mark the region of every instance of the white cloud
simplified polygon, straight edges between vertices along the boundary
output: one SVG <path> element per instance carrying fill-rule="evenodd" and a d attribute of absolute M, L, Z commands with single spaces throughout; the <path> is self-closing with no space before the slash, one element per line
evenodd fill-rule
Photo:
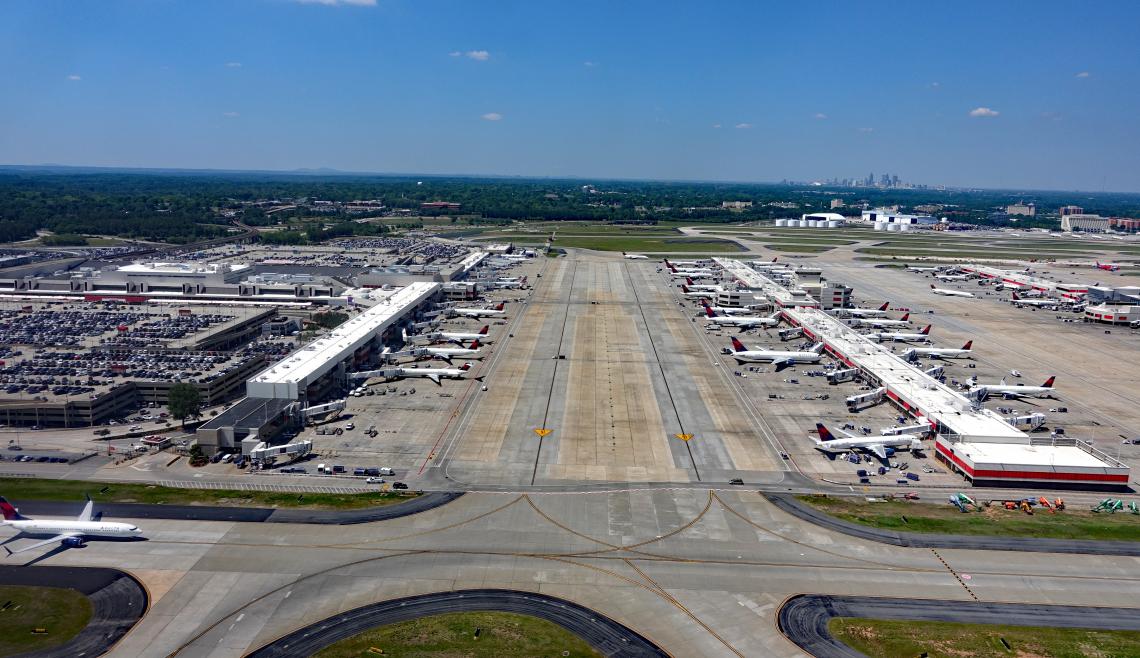
<path fill-rule="evenodd" d="M 930 83 L 929 87 L 933 88 L 937 88 L 941 87 L 940 82 L 935 81 L 935 82 Z"/>
<path fill-rule="evenodd" d="M 352 6 L 376 6 L 377 2 L 376 0 L 295 0 L 302 4 L 318 4 L 328 6 L 337 6 L 341 5 Z"/>
<path fill-rule="evenodd" d="M 818 120 L 823 120 L 828 118 L 826 114 L 822 113 L 817 113 L 812 117 Z"/>
<path fill-rule="evenodd" d="M 465 52 L 465 56 L 471 59 L 478 61 L 487 61 L 491 56 L 489 52 L 485 50 L 474 50 Z"/>
<path fill-rule="evenodd" d="M 1080 78 L 1087 78 L 1091 76 L 1090 72 L 1086 71 L 1082 71 L 1082 72 L 1077 73 L 1075 77 Z"/>
<path fill-rule="evenodd" d="M 977 107 L 969 112 L 969 116 L 974 117 L 996 117 L 1001 113 L 988 107 Z"/>
<path fill-rule="evenodd" d="M 586 67 L 594 67 L 598 65 L 595 62 L 591 61 L 587 61 L 582 64 Z"/>
<path fill-rule="evenodd" d="M 497 112 L 492 112 L 481 115 L 481 118 L 488 121 L 499 121 L 503 119 L 503 115 Z"/>
<path fill-rule="evenodd" d="M 233 111 L 228 111 L 222 113 L 223 116 L 229 118 L 235 118 L 240 116 L 239 112 Z"/>
<path fill-rule="evenodd" d="M 858 128 L 858 132 L 865 133 L 872 133 L 875 129 L 871 127 L 860 127 L 862 128 Z"/>
<path fill-rule="evenodd" d="M 718 123 L 714 123 L 713 125 L 712 123 L 712 128 L 716 129 L 720 129 L 722 126 L 722 124 Z"/>
<path fill-rule="evenodd" d="M 242 63 L 238 62 L 228 62 L 223 65 L 227 68 L 240 68 L 242 67 Z"/>
<path fill-rule="evenodd" d="M 734 126 L 737 129 L 749 129 L 753 127 L 752 123 L 748 123 L 742 122 L 743 123 L 739 123 Z"/>
<path fill-rule="evenodd" d="M 79 75 L 75 74 L 71 74 L 66 77 L 67 80 L 72 81 L 78 81 L 82 79 Z"/>
<path fill-rule="evenodd" d="M 453 51 L 449 53 L 449 56 L 454 57 L 458 57 L 462 56 L 463 53 L 459 51 Z"/>

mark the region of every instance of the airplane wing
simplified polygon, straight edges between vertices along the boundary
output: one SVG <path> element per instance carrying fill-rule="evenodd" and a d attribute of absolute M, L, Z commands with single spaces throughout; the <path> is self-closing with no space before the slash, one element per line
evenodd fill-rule
<path fill-rule="evenodd" d="M 80 522 L 88 522 L 92 521 L 93 513 L 93 502 L 88 494 L 86 504 L 79 516 L 77 520 Z"/>
<path fill-rule="evenodd" d="M 883 460 L 887 459 L 887 455 L 886 450 L 884 446 L 880 444 L 870 444 L 863 447 L 875 454 L 878 458 Z"/>
<path fill-rule="evenodd" d="M 431 374 L 427 375 L 427 377 L 436 384 L 441 386 L 441 380 L 439 375 L 437 374 Z"/>
<path fill-rule="evenodd" d="M 772 361 L 777 373 L 778 372 L 794 364 L 794 359 L 783 358 L 785 359 L 779 359 Z"/>
<path fill-rule="evenodd" d="M 39 542 L 14 550 L 4 546 L 5 549 L 9 555 L 20 553 L 55 543 L 61 542 L 67 539 L 80 536 L 83 533 L 72 532 L 61 534 L 49 539 Z"/>

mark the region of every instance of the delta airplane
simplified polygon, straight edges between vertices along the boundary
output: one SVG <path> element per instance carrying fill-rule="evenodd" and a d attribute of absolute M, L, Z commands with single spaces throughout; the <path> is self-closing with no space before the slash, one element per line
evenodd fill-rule
<path fill-rule="evenodd" d="M 709 297 L 710 295 L 709 291 L 699 291 L 691 290 L 687 285 L 683 284 L 681 287 L 682 290 L 681 295 L 689 298 L 699 298 L 703 299 Z"/>
<path fill-rule="evenodd" d="M 21 535 L 40 536 L 51 535 L 49 539 L 14 550 L 4 546 L 8 556 L 59 542 L 63 547 L 80 548 L 84 546 L 87 538 L 110 538 L 119 539 L 140 537 L 142 532 L 137 526 L 126 523 L 97 521 L 93 520 L 93 501 L 88 497 L 86 505 L 76 520 L 36 520 L 25 517 L 4 498 L 0 496 L 0 510 L 4 518 L 3 525 L 17 530 Z"/>
<path fill-rule="evenodd" d="M 902 353 L 902 358 L 908 358 L 912 356 L 923 356 L 942 359 L 951 358 L 961 358 L 968 357 L 972 351 L 972 340 L 964 344 L 961 349 L 943 348 L 909 348 Z"/>
<path fill-rule="evenodd" d="M 888 449 L 894 449 L 901 448 L 913 451 L 922 449 L 921 436 L 911 434 L 887 435 L 860 437 L 838 430 L 844 437 L 837 437 L 821 423 L 817 423 L 816 427 L 819 437 L 815 442 L 816 449 L 829 454 L 833 454 L 855 450 L 864 450 L 873 454 L 881 460 L 886 460 L 889 455 Z"/>
<path fill-rule="evenodd" d="M 459 316 L 472 318 L 487 317 L 496 317 L 504 315 L 504 303 L 500 303 L 495 307 L 490 309 L 486 308 L 451 308 L 450 311 L 453 316 Z"/>
<path fill-rule="evenodd" d="M 1094 266 L 1098 269 L 1113 272 L 1119 271 L 1120 266 L 1115 264 L 1101 264 L 1098 260 Z"/>
<path fill-rule="evenodd" d="M 1052 397 L 1054 389 L 1055 376 L 1051 376 L 1040 386 L 1006 385 L 1004 377 L 998 385 L 977 385 L 974 378 L 975 384 L 969 390 L 970 395 L 982 398 L 992 395 L 1000 395 L 1008 399 L 1013 398 L 1033 397 L 1038 398 Z"/>
<path fill-rule="evenodd" d="M 876 328 L 880 328 L 900 326 L 906 326 L 910 324 L 909 316 L 909 312 L 899 319 L 856 319 L 858 326 L 867 326 Z"/>
<path fill-rule="evenodd" d="M 742 330 L 750 329 L 760 327 L 774 327 L 778 325 L 780 320 L 778 313 L 770 317 L 746 316 L 735 316 L 719 315 L 710 307 L 705 305 L 706 316 L 715 324 L 722 326 L 733 326 L 738 327 Z"/>
<path fill-rule="evenodd" d="M 671 261 L 667 258 L 663 259 L 666 266 L 672 268 L 675 266 L 688 267 L 700 267 L 705 264 L 706 261 L 693 260 Z"/>
<path fill-rule="evenodd" d="M 526 277 L 522 277 L 521 279 L 515 278 L 506 279 L 502 278 L 495 282 L 494 281 L 494 286 L 499 289 L 520 289 L 526 282 Z"/>
<path fill-rule="evenodd" d="M 883 317 L 886 313 L 890 302 L 884 302 L 881 306 L 876 309 L 855 308 L 847 309 L 837 309 L 840 314 L 858 318 L 871 317 Z"/>
<path fill-rule="evenodd" d="M 466 342 L 471 341 L 492 342 L 488 334 L 489 330 L 489 325 L 484 325 L 478 333 L 462 332 L 434 332 L 410 337 L 404 332 L 403 337 L 405 342 L 409 342 L 409 338 L 420 338 L 431 341 L 441 341 L 457 343 L 461 345 Z"/>
<path fill-rule="evenodd" d="M 755 312 L 751 309 L 747 308 L 711 306 L 706 299 L 702 298 L 701 303 L 703 308 L 699 314 L 703 314 L 705 313 L 704 309 L 711 308 L 715 313 L 727 316 L 736 315 L 740 315 Z"/>
<path fill-rule="evenodd" d="M 637 260 L 640 259 L 648 259 L 648 256 L 640 254 L 630 254 L 623 251 L 622 254 L 625 259 Z"/>
<path fill-rule="evenodd" d="M 691 278 L 686 278 L 686 282 L 685 285 L 691 290 L 701 291 L 722 292 L 722 287 L 715 284 L 695 284 Z"/>
<path fill-rule="evenodd" d="M 713 271 L 705 269 L 696 270 L 694 269 L 690 269 L 682 270 L 673 268 L 671 271 L 672 278 L 676 279 L 680 278 L 693 279 L 707 279 L 715 277 L 716 275 Z"/>
<path fill-rule="evenodd" d="M 928 324 L 917 333 L 895 332 L 882 332 L 866 334 L 867 337 L 872 338 L 881 342 L 886 340 L 898 342 L 918 342 L 928 340 L 931 325 Z"/>
<path fill-rule="evenodd" d="M 975 298 L 974 294 L 968 292 L 949 289 L 939 288 L 931 284 L 930 288 L 935 295 Z"/>
<path fill-rule="evenodd" d="M 740 364 L 752 362 L 770 362 L 774 364 L 777 372 L 797 363 L 818 363 L 822 357 L 823 343 L 817 343 L 808 351 L 785 351 L 756 349 L 750 350 L 743 345 L 737 338 L 733 337 L 731 341 L 733 348 L 732 357 Z"/>
<path fill-rule="evenodd" d="M 921 273 L 934 272 L 940 271 L 941 267 L 927 267 L 911 266 L 907 266 L 906 270 L 913 272 Z"/>
<path fill-rule="evenodd" d="M 470 363 L 465 363 L 458 368 L 410 368 L 400 367 L 350 373 L 349 376 L 354 379 L 368 379 L 374 377 L 381 377 L 386 379 L 409 378 L 426 378 L 441 386 L 441 379 L 445 378 L 454 379 L 463 379 L 465 374 L 470 370 Z M 478 381 L 483 381 L 483 376 L 473 378 Z"/>
<path fill-rule="evenodd" d="M 422 354 L 447 361 L 450 365 L 452 359 L 458 357 L 476 359 L 484 358 L 480 351 L 480 344 L 478 338 L 471 343 L 471 348 L 446 348 L 424 347 L 413 350 L 415 354 Z"/>
<path fill-rule="evenodd" d="M 1011 303 L 1020 306 L 1040 307 L 1050 309 L 1055 309 L 1060 305 L 1060 300 L 1048 299 L 1028 299 L 1022 298 L 1015 290 L 1011 297 Z"/>
<path fill-rule="evenodd" d="M 956 281 L 963 281 L 969 278 L 967 275 L 961 274 L 940 274 L 935 276 L 935 278 L 941 281 L 947 282 Z"/>

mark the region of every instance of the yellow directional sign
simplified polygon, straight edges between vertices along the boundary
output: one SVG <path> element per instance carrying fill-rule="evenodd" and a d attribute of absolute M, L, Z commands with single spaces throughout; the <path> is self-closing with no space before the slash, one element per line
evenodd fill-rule
<path fill-rule="evenodd" d="M 683 433 L 679 433 L 674 435 L 677 438 L 684 441 L 688 441 L 693 438 L 693 434 Z"/>
<path fill-rule="evenodd" d="M 540 437 L 544 437 L 548 435 L 554 431 L 552 429 L 542 428 L 538 428 L 533 431 Z"/>

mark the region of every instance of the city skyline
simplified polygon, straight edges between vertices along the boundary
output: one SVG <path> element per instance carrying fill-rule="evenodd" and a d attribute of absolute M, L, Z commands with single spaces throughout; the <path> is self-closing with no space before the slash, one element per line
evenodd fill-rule
<path fill-rule="evenodd" d="M 715 8 L 582 4 L 569 8 L 501 4 L 267 0 L 155 4 L 123 0 L 105 3 L 13 2 L 0 7 L 0 52 L 9 63 L 0 79 L 17 101 L 0 109 L 0 163 L 112 167 L 285 171 L 328 168 L 360 173 L 745 182 L 819 181 L 819 171 L 907 171 L 906 180 L 957 188 L 1140 192 L 1140 130 L 1133 118 L 1140 101 L 1140 48 L 1128 33 L 1140 10 L 1127 2 L 1076 8 L 1066 3 L 1042 3 L 1029 15 L 1001 5 L 958 5 L 951 14 L 903 4 L 869 9 L 827 3 L 822 12 L 735 4 Z"/>

